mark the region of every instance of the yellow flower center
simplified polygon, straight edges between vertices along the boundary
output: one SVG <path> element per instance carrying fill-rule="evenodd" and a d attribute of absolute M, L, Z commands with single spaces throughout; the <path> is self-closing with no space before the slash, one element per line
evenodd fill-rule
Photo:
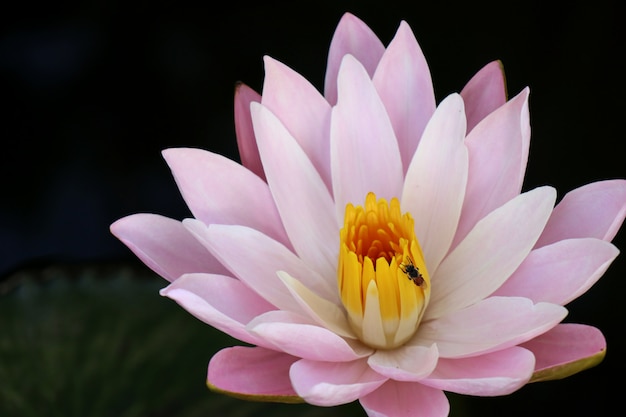
<path fill-rule="evenodd" d="M 350 324 L 360 340 L 369 346 L 380 349 L 389 349 L 402 345 L 412 337 L 418 327 L 430 297 L 430 280 L 421 249 L 414 231 L 414 221 L 409 213 L 401 213 L 399 200 L 394 197 L 389 204 L 385 199 L 377 199 L 375 194 L 370 192 L 366 197 L 364 206 L 346 205 L 344 225 L 340 232 L 340 249 L 338 267 L 338 286 L 343 304 L 347 311 Z"/>

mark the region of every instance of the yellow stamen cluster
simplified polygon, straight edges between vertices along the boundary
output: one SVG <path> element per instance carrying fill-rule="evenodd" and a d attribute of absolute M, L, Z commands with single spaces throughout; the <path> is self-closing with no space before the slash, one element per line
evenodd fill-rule
<path fill-rule="evenodd" d="M 419 244 L 414 231 L 414 221 L 409 213 L 401 214 L 399 201 L 394 197 L 389 204 L 385 199 L 377 199 L 375 193 L 368 193 L 364 206 L 346 205 L 344 225 L 340 232 L 340 249 L 338 267 L 338 286 L 342 301 L 347 311 L 350 323 L 360 340 L 371 347 L 382 349 L 390 349 L 401 345 L 410 339 L 416 331 L 430 297 L 430 280 Z"/>

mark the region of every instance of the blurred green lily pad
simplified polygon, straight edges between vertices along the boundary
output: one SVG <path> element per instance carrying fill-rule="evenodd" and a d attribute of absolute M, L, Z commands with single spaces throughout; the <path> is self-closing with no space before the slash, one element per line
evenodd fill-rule
<path fill-rule="evenodd" d="M 179 417 L 214 416 L 365 416 L 358 403 L 339 407 L 323 408 L 302 404 L 295 405 L 248 402 L 211 392 L 205 385 L 206 367 L 211 356 L 221 348 L 240 343 L 194 318 L 171 300 L 159 296 L 158 291 L 168 283 L 140 265 L 51 265 L 19 271 L 6 278 L 0 285 L 0 416 L 54 416 Z"/>

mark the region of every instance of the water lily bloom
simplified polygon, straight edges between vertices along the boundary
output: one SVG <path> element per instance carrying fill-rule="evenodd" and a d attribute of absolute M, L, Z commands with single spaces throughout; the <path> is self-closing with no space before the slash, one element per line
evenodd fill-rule
<path fill-rule="evenodd" d="M 143 262 L 171 283 L 161 291 L 201 320 L 246 344 L 221 350 L 210 360 L 207 379 L 209 388 L 243 398 L 333 406 L 358 400 L 369 416 L 447 416 L 450 408 L 444 391 L 477 396 L 507 395 L 530 382 L 563 378 L 601 362 L 607 345 L 601 332 L 592 326 L 563 322 L 568 310 L 563 306 L 587 291 L 604 273 L 619 252 L 611 242 L 626 216 L 626 180 L 604 180 L 570 191 L 558 201 L 555 189 L 547 185 L 521 192 L 530 142 L 529 88 L 508 99 L 500 62 L 487 63 L 460 91 L 436 103 L 428 65 L 410 27 L 404 21 L 387 47 L 356 17 L 347 13 L 340 21 L 331 42 L 323 94 L 287 65 L 266 56 L 262 95 L 241 83 L 235 93 L 235 126 L 242 164 L 200 149 L 168 149 L 162 153 L 194 218 L 180 221 L 153 214 L 134 214 L 112 224 L 111 232 L 127 245 Z"/>

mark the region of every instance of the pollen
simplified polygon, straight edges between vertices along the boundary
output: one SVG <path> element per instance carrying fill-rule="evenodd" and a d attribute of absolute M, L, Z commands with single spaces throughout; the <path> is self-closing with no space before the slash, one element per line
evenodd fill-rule
<path fill-rule="evenodd" d="M 346 205 L 344 223 L 340 233 L 340 249 L 338 267 L 338 288 L 352 328 L 362 342 L 376 349 L 391 349 L 404 344 L 415 334 L 430 298 L 430 280 L 421 249 L 414 230 L 414 221 L 409 213 L 402 213 L 399 200 L 393 197 L 389 203 L 383 198 L 377 199 L 375 194 L 370 192 L 366 197 L 364 206 Z"/>

